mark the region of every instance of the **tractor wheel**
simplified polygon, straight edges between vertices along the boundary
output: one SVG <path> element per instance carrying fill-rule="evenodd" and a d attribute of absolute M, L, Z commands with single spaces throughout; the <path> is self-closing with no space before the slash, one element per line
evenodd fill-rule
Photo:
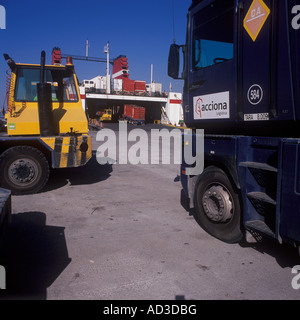
<path fill-rule="evenodd" d="M 44 187 L 48 180 L 49 176 L 49 165 L 47 160 L 43 153 L 34 147 L 24 146 L 16 146 L 8 149 L 1 154 L 0 159 L 0 166 L 1 186 L 7 189 L 11 190 L 12 194 L 16 195 L 37 193 L 39 191 Z"/>
<path fill-rule="evenodd" d="M 240 198 L 238 192 L 236 192 L 225 172 L 219 168 L 212 166 L 204 170 L 204 171 L 198 178 L 195 189 L 195 219 L 203 229 L 213 236 L 227 243 L 235 243 L 240 241 L 243 236 L 241 229 L 241 211 Z"/>

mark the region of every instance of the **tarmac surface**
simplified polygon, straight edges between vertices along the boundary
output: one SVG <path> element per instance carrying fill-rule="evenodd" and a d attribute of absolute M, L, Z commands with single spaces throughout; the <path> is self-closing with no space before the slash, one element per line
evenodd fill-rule
<path fill-rule="evenodd" d="M 266 239 L 262 243 L 248 244 L 244 241 L 238 244 L 226 244 L 214 238 L 201 229 L 193 217 L 182 191 L 178 164 L 151 164 L 136 165 L 119 163 L 100 165 L 96 158 L 98 148 L 104 142 L 96 141 L 97 132 L 92 130 L 93 157 L 85 167 L 52 171 L 49 182 L 43 191 L 34 195 L 12 197 L 12 222 L 1 249 L 0 264 L 6 268 L 7 282 L 6 290 L 1 290 L 0 299 L 84 300 L 244 300 L 296 300 L 300 298 L 300 289 L 294 289 L 291 283 L 300 283 L 292 272 L 293 267 L 300 264 L 296 248 L 278 244 Z M 139 128 L 147 131 L 149 147 L 151 144 L 151 129 L 163 127 L 148 125 Z M 108 124 L 104 127 L 114 130 L 118 141 L 118 124 Z M 128 149 L 135 143 L 129 142 Z"/>

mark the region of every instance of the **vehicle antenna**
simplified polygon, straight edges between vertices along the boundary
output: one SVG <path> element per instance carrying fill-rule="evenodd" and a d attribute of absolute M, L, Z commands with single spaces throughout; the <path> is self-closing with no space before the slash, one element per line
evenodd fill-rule
<path fill-rule="evenodd" d="M 173 27 L 173 39 L 174 45 L 176 41 L 175 34 L 175 21 L 174 6 L 174 0 L 172 0 L 172 13 Z"/>

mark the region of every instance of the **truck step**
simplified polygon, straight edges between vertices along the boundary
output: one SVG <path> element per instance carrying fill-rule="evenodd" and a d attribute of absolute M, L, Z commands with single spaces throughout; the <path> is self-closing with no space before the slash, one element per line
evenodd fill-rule
<path fill-rule="evenodd" d="M 245 226 L 249 231 L 253 231 L 267 236 L 274 239 L 275 237 L 276 239 L 276 234 L 268 227 L 264 221 L 259 220 L 255 220 L 253 221 L 249 221 L 245 223 Z"/>
<path fill-rule="evenodd" d="M 247 192 L 247 197 L 251 200 L 256 200 L 262 202 L 263 202 L 277 206 L 276 205 L 276 201 L 274 200 L 269 196 L 265 193 L 261 192 L 249 192 L 248 194 Z"/>
<path fill-rule="evenodd" d="M 239 165 L 239 166 L 244 167 L 252 168 L 261 170 L 273 172 L 277 173 L 278 171 L 278 169 L 272 166 L 265 163 L 253 162 L 241 162 Z"/>

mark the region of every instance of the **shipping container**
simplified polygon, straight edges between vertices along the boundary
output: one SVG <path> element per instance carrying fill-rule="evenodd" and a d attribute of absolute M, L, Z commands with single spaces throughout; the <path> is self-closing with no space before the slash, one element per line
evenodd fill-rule
<path fill-rule="evenodd" d="M 134 93 L 134 82 L 135 84 L 134 80 L 128 79 L 129 78 L 125 78 L 121 80 L 123 80 L 123 91 L 127 92 Z"/>
<path fill-rule="evenodd" d="M 155 82 L 148 84 L 146 86 L 147 92 L 151 93 L 149 94 L 152 95 L 161 95 L 162 93 L 162 84 L 160 83 L 153 83 Z"/>
<path fill-rule="evenodd" d="M 135 80 L 134 85 L 135 92 L 139 93 L 140 92 L 145 92 L 146 90 L 146 82 L 144 81 Z"/>
<path fill-rule="evenodd" d="M 113 90 L 117 92 L 122 91 L 123 87 L 123 84 L 122 79 L 113 79 Z"/>
<path fill-rule="evenodd" d="M 129 123 L 138 124 L 144 124 L 145 122 L 145 109 L 146 108 L 135 105 L 124 105 L 124 112 L 123 116 Z"/>
<path fill-rule="evenodd" d="M 97 91 L 102 90 L 106 90 L 106 87 L 107 83 L 106 85 L 107 80 L 105 76 L 98 76 L 96 77 L 92 79 L 90 79 L 94 82 L 94 86 L 96 90 Z"/>

